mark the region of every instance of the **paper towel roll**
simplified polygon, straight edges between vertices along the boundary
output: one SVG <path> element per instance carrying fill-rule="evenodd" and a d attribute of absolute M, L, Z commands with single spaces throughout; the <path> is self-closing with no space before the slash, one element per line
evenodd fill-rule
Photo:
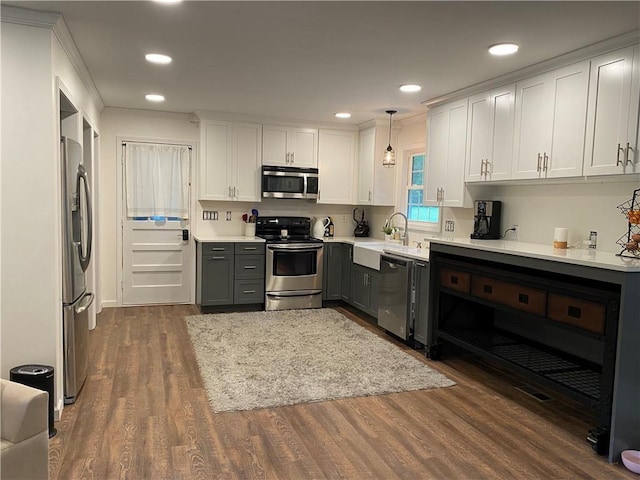
<path fill-rule="evenodd" d="M 567 248 L 568 236 L 568 228 L 554 228 L 554 240 L 553 244 L 554 248 L 558 248 L 565 249 Z"/>

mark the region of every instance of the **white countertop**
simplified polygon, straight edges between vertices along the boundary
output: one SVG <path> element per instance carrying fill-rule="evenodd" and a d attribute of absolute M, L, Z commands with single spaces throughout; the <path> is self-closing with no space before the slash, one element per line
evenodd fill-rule
<path fill-rule="evenodd" d="M 421 242 L 427 246 L 419 249 L 414 246 L 405 246 L 398 243 L 386 242 L 381 239 L 366 237 L 331 237 L 323 240 L 328 243 L 335 242 L 346 243 L 380 253 L 394 254 L 418 260 L 428 261 L 429 255 L 428 242 Z"/>
<path fill-rule="evenodd" d="M 210 236 L 194 235 L 193 238 L 197 241 L 203 243 L 203 242 L 218 243 L 227 243 L 248 242 L 252 242 L 265 243 L 265 240 L 263 238 L 255 237 L 251 237 L 239 235 L 219 236 Z"/>
<path fill-rule="evenodd" d="M 429 242 L 462 247 L 478 250 L 560 262 L 570 264 L 626 272 L 640 272 L 640 258 L 619 257 L 615 253 L 590 249 L 578 249 L 574 248 L 562 249 L 556 249 L 550 245 L 501 240 L 475 240 L 468 238 L 432 238 Z"/>

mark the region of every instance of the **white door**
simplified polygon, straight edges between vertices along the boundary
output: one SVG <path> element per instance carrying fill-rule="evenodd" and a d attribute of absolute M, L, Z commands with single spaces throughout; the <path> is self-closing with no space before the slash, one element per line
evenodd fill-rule
<path fill-rule="evenodd" d="M 318 143 L 318 131 L 314 129 L 296 128 L 290 134 L 290 139 L 291 143 L 290 150 L 292 154 L 290 163 L 295 167 L 308 168 L 316 168 L 318 163 L 317 159 Z"/>
<path fill-rule="evenodd" d="M 353 200 L 353 176 L 356 141 L 355 132 L 327 130 L 320 130 L 319 135 L 319 156 L 318 160 L 319 176 L 319 189 L 318 204 L 351 204 Z"/>
<path fill-rule="evenodd" d="M 490 159 L 492 131 L 490 93 L 482 93 L 469 98 L 469 104 L 467 132 L 468 140 L 467 145 L 466 170 L 465 180 L 469 182 L 485 181 L 485 162 Z"/>
<path fill-rule="evenodd" d="M 183 241 L 183 230 L 189 231 L 188 220 L 166 220 L 155 221 L 150 219 L 138 220 L 128 218 L 124 220 L 123 231 L 123 289 L 122 293 L 123 305 L 162 304 L 173 304 L 188 303 L 191 272 L 189 259 L 191 255 L 190 241 Z"/>
<path fill-rule="evenodd" d="M 439 107 L 428 113 L 428 136 L 427 140 L 428 150 L 426 169 L 426 179 L 425 204 L 431 206 L 438 206 L 440 199 L 440 190 L 443 188 L 446 181 L 446 166 L 448 154 L 448 137 L 449 133 L 448 128 L 449 113 L 447 107 Z"/>
<path fill-rule="evenodd" d="M 512 173 L 513 179 L 540 178 L 544 156 L 550 154 L 550 144 L 553 115 L 553 87 L 549 74 L 543 74 L 518 83 L 517 88 L 515 116 L 514 153 L 514 167 Z"/>
<path fill-rule="evenodd" d="M 155 177 L 154 192 L 166 186 L 167 191 L 175 193 L 176 189 L 182 188 L 180 206 L 155 205 L 156 210 L 165 214 L 155 214 L 142 205 L 132 209 L 131 205 L 138 201 L 136 194 L 140 197 L 140 191 L 146 188 L 144 182 L 137 182 L 131 179 L 137 174 L 132 169 L 134 154 L 130 149 L 133 143 L 127 143 L 123 161 L 124 169 L 124 206 L 122 232 L 123 257 L 122 262 L 122 305 L 128 305 L 189 303 L 191 279 L 192 252 L 188 214 L 189 202 L 191 153 L 187 146 L 165 146 L 185 149 L 174 155 L 174 165 L 164 169 L 171 171 L 172 177 L 167 173 Z M 149 177 L 155 174 L 154 163 L 148 162 L 152 171 L 142 169 L 137 175 Z M 155 201 L 162 204 L 162 199 Z"/>
<path fill-rule="evenodd" d="M 635 165 L 636 128 L 638 124 L 638 74 L 634 74 L 633 66 L 634 60 L 634 48 L 631 47 L 595 58 L 591 62 L 587 137 L 584 175 L 601 175 L 633 173 Z M 628 141 L 630 149 L 626 149 Z"/>

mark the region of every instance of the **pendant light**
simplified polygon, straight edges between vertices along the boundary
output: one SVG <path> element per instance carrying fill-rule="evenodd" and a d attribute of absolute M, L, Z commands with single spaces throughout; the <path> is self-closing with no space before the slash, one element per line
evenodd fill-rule
<path fill-rule="evenodd" d="M 384 153 L 383 160 L 383 166 L 389 168 L 395 166 L 396 162 L 396 156 L 391 144 L 392 117 L 393 113 L 394 114 L 398 112 L 395 110 L 387 110 L 386 113 L 389 114 L 389 143 L 387 148 Z"/>

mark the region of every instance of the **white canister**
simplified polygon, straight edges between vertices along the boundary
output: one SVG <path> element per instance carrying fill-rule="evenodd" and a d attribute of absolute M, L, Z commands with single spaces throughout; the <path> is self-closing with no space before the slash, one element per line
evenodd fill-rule
<path fill-rule="evenodd" d="M 244 235 L 248 237 L 254 237 L 256 229 L 255 230 L 256 224 L 254 223 L 245 223 L 244 228 Z"/>
<path fill-rule="evenodd" d="M 554 239 L 553 244 L 554 248 L 562 249 L 566 249 L 568 244 L 568 228 L 554 228 Z"/>

